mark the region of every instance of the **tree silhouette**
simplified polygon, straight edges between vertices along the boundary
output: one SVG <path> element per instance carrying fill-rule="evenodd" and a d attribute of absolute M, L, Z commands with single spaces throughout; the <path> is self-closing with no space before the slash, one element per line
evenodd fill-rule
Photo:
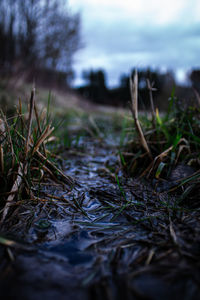
<path fill-rule="evenodd" d="M 86 85 L 78 90 L 87 98 L 95 102 L 102 103 L 106 103 L 108 94 L 108 91 L 106 85 L 106 76 L 104 71 L 102 70 L 92 71 L 94 70 L 91 70 L 87 71 L 83 71 L 83 78 L 86 82 Z"/>
<path fill-rule="evenodd" d="M 189 77 L 191 81 L 193 89 L 194 88 L 200 95 L 200 71 L 199 69 L 195 69 L 197 70 L 194 70 L 190 73 Z"/>
<path fill-rule="evenodd" d="M 8 70 L 12 71 L 14 62 L 19 62 L 24 67 L 32 67 L 34 66 L 48 68 L 53 68 L 57 70 L 64 71 L 70 74 L 72 69 L 72 65 L 74 53 L 81 47 L 80 38 L 80 16 L 77 14 L 71 14 L 65 4 L 65 1 L 59 0 L 1 0 L 0 3 L 0 59 L 1 69 L 8 71 Z"/>

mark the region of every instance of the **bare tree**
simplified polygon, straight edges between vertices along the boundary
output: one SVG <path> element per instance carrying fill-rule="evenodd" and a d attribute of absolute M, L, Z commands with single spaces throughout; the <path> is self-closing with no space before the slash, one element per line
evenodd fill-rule
<path fill-rule="evenodd" d="M 0 54 L 0 60 L 1 66 L 10 64 L 12 66 L 13 60 L 20 60 L 25 67 L 36 64 L 38 66 L 46 68 L 52 68 L 69 73 L 71 72 L 74 53 L 80 48 L 80 16 L 69 12 L 68 6 L 66 6 L 66 1 L 60 0 L 0 0 L 0 41 L 1 45 Z"/>
<path fill-rule="evenodd" d="M 74 53 L 79 49 L 80 45 L 80 19 L 78 14 L 72 15 L 65 11 L 58 1 L 51 1 L 51 5 L 48 3 L 48 9 L 45 10 L 48 17 L 44 18 L 44 21 L 42 25 L 43 29 L 40 32 L 40 43 L 41 47 L 40 51 L 41 59 L 50 67 L 68 71 L 71 69 L 71 65 Z"/>

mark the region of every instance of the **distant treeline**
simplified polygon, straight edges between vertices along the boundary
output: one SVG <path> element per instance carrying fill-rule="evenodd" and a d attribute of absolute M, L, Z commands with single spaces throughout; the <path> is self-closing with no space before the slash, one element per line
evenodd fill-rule
<path fill-rule="evenodd" d="M 17 74 L 21 69 L 29 73 L 28 78 L 32 75 L 32 79 L 40 76 L 40 70 L 50 70 L 51 78 L 57 79 L 56 73 L 62 78 L 62 82 L 70 81 L 73 74 L 72 69 L 72 60 L 74 53 L 80 48 L 80 20 L 78 14 L 72 14 L 66 6 L 65 1 L 61 0 L 0 0 L 0 75 Z M 48 82 L 48 72 L 46 72 L 47 80 Z M 43 78 L 45 72 L 43 71 Z"/>
<path fill-rule="evenodd" d="M 154 70 L 150 68 L 144 68 L 138 70 L 138 76 L 139 80 L 138 84 L 139 88 L 139 103 L 140 109 L 146 108 L 150 108 L 150 90 L 151 88 L 155 104 L 157 106 L 161 109 L 166 109 L 168 104 L 168 99 L 173 89 L 175 88 L 175 93 L 178 98 L 185 99 L 190 99 L 194 97 L 196 92 L 200 93 L 200 70 L 194 70 L 189 74 L 188 79 L 191 84 L 187 86 L 178 86 L 176 83 L 174 74 L 172 71 L 162 72 L 158 70 Z M 130 79 L 130 75 L 122 75 L 119 82 L 119 86 L 115 88 L 109 89 L 106 82 L 106 76 L 105 71 L 101 70 L 95 71 L 92 70 L 83 72 L 83 77 L 85 81 L 85 85 L 78 88 L 77 91 L 85 98 L 99 104 L 104 104 L 118 106 L 126 106 L 130 101 L 130 87 L 129 83 Z M 134 72 L 133 69 L 132 76 Z"/>
<path fill-rule="evenodd" d="M 0 77 L 9 78 L 12 76 L 19 78 L 23 77 L 24 81 L 34 82 L 38 85 L 44 85 L 50 88 L 65 88 L 69 86 L 74 75 L 72 67 L 74 54 L 81 47 L 80 26 L 80 16 L 77 14 L 72 14 L 66 5 L 66 1 L 60 0 L 0 0 Z M 85 84 L 77 90 L 82 96 L 96 103 L 120 106 L 126 106 L 130 100 L 129 75 L 126 74 L 121 76 L 118 87 L 112 89 L 108 88 L 106 80 L 106 75 L 104 70 L 90 70 L 83 73 Z M 147 78 L 153 90 L 153 95 L 156 106 L 164 109 L 167 105 L 167 101 L 173 88 L 176 85 L 174 73 L 169 71 L 164 73 L 150 68 L 138 69 L 139 81 L 139 102 L 140 108 L 149 107 L 150 103 L 149 98 L 149 88 L 147 82 Z M 193 91 L 187 87 L 176 87 L 176 95 L 181 98 L 189 99 L 200 93 L 200 70 L 193 70 L 188 76 L 193 87 Z"/>

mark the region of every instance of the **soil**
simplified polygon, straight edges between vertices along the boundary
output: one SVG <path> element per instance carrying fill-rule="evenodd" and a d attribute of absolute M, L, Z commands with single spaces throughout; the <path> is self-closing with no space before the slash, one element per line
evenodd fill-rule
<path fill-rule="evenodd" d="M 167 194 L 169 184 L 163 184 L 161 189 L 158 182 L 147 182 L 143 180 L 129 178 L 123 173 L 118 156 L 119 134 L 114 137 L 100 138 L 81 137 L 77 148 L 67 149 L 62 150 L 63 167 L 66 174 L 72 176 L 78 183 L 72 190 L 47 182 L 42 185 L 40 196 L 50 194 L 57 197 L 38 203 L 24 202 L 14 210 L 13 215 L 4 225 L 1 231 L 3 236 L 17 243 L 10 246 L 0 245 L 0 252 L 1 259 L 0 270 L 1 282 L 0 286 L 2 299 L 23 299 L 32 300 L 48 299 L 79 300 L 102 299 L 109 300 L 134 299 L 171 300 L 176 299 L 193 300 L 200 299 L 200 218 L 198 210 L 192 210 L 177 206 L 174 195 Z M 36 186 L 36 192 L 40 188 Z"/>

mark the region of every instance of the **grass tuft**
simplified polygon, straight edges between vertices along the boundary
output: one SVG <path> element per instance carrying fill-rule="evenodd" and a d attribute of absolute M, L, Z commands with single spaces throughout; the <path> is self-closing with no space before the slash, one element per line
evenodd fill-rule
<path fill-rule="evenodd" d="M 49 117 L 49 112 L 44 118 L 44 114 L 39 115 L 35 99 L 35 90 L 33 89 L 30 97 L 28 113 L 28 118 L 22 112 L 22 107 L 21 100 L 19 100 L 19 104 L 16 110 L 16 114 L 12 118 L 7 118 L 1 110 L 0 123 L 0 187 L 1 203 L 0 201 L 1 215 L 0 222 L 3 223 L 8 215 L 11 207 L 13 206 L 23 199 L 40 200 L 39 193 L 34 194 L 34 187 L 42 181 L 52 180 L 62 184 L 67 184 L 70 190 L 74 186 L 75 182 L 72 178 L 64 174 L 51 160 L 51 153 L 46 148 L 45 144 L 55 129 L 51 125 Z"/>
<path fill-rule="evenodd" d="M 171 182 L 173 188 L 168 190 L 173 191 L 182 189 L 186 189 L 184 195 L 192 194 L 199 185 L 200 170 L 200 108 L 197 106 L 188 106 L 186 110 L 184 106 L 175 96 L 175 90 L 174 88 L 169 99 L 168 109 L 166 113 L 160 113 L 158 109 L 154 107 L 152 91 L 154 90 L 149 81 L 148 82 L 151 106 L 151 113 L 146 116 L 143 114 L 139 116 L 138 109 L 138 76 L 136 71 L 133 79 L 130 79 L 130 83 L 132 104 L 131 108 L 134 122 L 134 127 L 126 128 L 126 131 L 129 135 L 129 141 L 122 150 L 123 145 L 120 150 L 120 156 L 122 165 L 128 176 L 134 177 L 147 178 L 159 182 Z M 181 199 L 185 198 L 187 196 L 182 196 Z"/>

